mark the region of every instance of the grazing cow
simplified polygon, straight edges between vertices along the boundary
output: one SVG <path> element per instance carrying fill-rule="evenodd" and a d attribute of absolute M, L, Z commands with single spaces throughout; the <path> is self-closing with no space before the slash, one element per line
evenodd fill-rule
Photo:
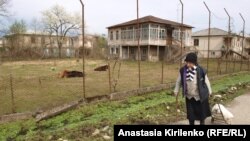
<path fill-rule="evenodd" d="M 103 65 L 101 66 L 100 66 L 94 69 L 94 71 L 107 71 L 108 68 L 109 70 L 109 66 L 107 65 Z"/>
<path fill-rule="evenodd" d="M 67 77 L 65 78 L 79 77 L 84 77 L 84 74 L 82 72 L 78 71 L 71 71 L 65 70 L 61 73 L 60 77 L 62 78 Z"/>

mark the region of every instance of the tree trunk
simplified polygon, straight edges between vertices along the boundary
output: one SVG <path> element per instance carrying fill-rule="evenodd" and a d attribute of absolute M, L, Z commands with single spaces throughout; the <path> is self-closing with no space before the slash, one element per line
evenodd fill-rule
<path fill-rule="evenodd" d="M 61 60 L 62 57 L 61 55 L 62 51 L 61 53 L 62 46 L 61 42 L 58 47 L 59 47 L 59 57 Z"/>

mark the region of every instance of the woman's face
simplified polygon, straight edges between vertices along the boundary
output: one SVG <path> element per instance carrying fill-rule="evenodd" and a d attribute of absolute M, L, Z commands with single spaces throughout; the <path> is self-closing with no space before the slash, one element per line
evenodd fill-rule
<path fill-rule="evenodd" d="M 196 65 L 190 62 L 185 62 L 187 67 L 190 68 L 194 67 Z"/>

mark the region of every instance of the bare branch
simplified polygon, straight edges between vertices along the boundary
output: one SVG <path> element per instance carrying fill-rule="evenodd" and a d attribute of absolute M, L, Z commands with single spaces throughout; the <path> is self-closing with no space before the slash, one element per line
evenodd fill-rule
<path fill-rule="evenodd" d="M 8 9 L 10 2 L 10 0 L 0 0 L 0 16 L 5 17 L 9 16 L 8 15 Z"/>
<path fill-rule="evenodd" d="M 45 30 L 48 30 L 49 33 L 52 32 L 51 34 L 56 34 L 58 47 L 59 49 L 59 57 L 61 57 L 61 49 L 63 41 L 65 37 L 70 31 L 75 30 L 79 30 L 80 24 L 80 19 L 78 15 L 72 15 L 65 10 L 64 7 L 58 6 L 60 5 L 56 5 L 51 8 L 43 12 L 42 11 L 44 25 L 46 26 Z"/>

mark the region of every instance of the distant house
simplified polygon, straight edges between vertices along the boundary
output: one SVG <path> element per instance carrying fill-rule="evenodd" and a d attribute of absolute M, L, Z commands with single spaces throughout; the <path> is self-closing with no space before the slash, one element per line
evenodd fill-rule
<path fill-rule="evenodd" d="M 226 53 L 227 49 L 227 46 L 231 54 L 233 54 L 236 56 L 240 56 L 238 55 L 242 53 L 242 44 L 243 36 L 239 35 L 233 33 L 228 36 L 228 32 L 218 28 L 211 28 L 210 35 L 210 52 L 209 57 L 212 58 L 218 58 L 222 56 Z M 193 44 L 194 48 L 198 51 L 198 56 L 201 58 L 207 58 L 208 54 L 208 29 L 204 29 L 193 33 L 192 36 Z M 248 53 L 250 51 L 246 51 L 250 49 L 250 38 L 246 36 L 245 41 L 244 39 L 243 55 L 248 55 Z"/>
<path fill-rule="evenodd" d="M 7 49 L 11 49 L 18 53 L 18 52 L 22 51 L 26 49 L 30 50 L 33 53 L 39 54 L 40 56 L 47 57 L 58 57 L 59 53 L 58 43 L 57 40 L 57 36 L 53 35 L 43 34 L 30 34 L 26 33 L 28 34 L 15 34 L 7 35 L 3 37 L 3 46 Z M 62 48 L 61 53 L 62 57 L 78 57 L 82 46 L 82 37 L 80 34 L 79 36 L 71 37 L 67 36 L 63 38 L 62 44 Z M 93 48 L 94 36 L 90 35 L 86 35 L 85 38 L 85 48 Z"/>
<path fill-rule="evenodd" d="M 89 49 L 93 48 L 94 44 L 95 39 L 96 41 L 96 36 L 87 34 L 86 36 L 85 34 L 85 48 Z M 72 37 L 73 41 L 73 44 L 74 48 L 78 48 L 82 47 L 83 44 L 82 35 L 77 35 L 79 36 Z"/>
<path fill-rule="evenodd" d="M 144 60 L 155 61 L 162 60 L 167 53 L 167 50 L 165 49 L 166 45 L 180 45 L 181 35 L 180 37 L 181 32 L 181 28 L 182 24 L 176 22 L 163 19 L 152 16 L 147 16 L 139 19 L 140 31 L 140 39 L 141 59 Z M 137 46 L 138 42 L 137 25 L 137 20 L 133 20 L 108 27 L 108 44 L 110 51 L 110 55 L 117 55 L 121 59 L 129 59 L 138 60 L 138 50 Z M 191 35 L 193 27 L 189 25 L 183 24 L 183 46 L 191 46 Z"/>

